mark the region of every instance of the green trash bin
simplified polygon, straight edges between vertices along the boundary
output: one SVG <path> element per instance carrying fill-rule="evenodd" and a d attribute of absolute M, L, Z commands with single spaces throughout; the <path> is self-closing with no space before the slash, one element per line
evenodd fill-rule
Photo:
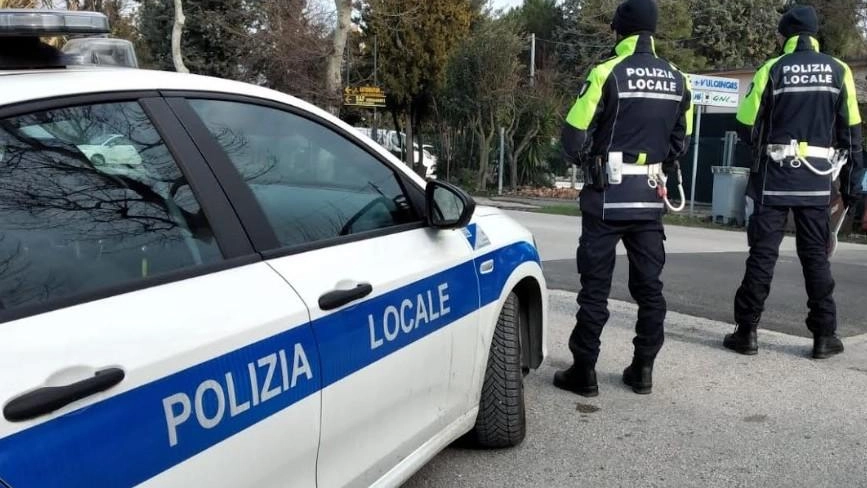
<path fill-rule="evenodd" d="M 727 225 L 734 223 L 740 226 L 745 225 L 746 188 L 750 172 L 749 168 L 726 166 L 712 166 L 713 180 L 712 215 L 713 221 Z"/>

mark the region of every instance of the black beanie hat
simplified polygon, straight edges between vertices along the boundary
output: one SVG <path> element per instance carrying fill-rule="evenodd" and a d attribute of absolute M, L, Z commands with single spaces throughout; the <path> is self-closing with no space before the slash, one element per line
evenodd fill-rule
<path fill-rule="evenodd" d="M 615 13 L 611 26 L 617 33 L 624 36 L 638 32 L 647 32 L 654 33 L 656 30 L 658 14 L 657 5 L 655 0 L 626 0 L 619 5 Z"/>
<path fill-rule="evenodd" d="M 818 21 L 815 9 L 811 6 L 796 6 L 785 13 L 780 20 L 778 30 L 784 37 L 789 38 L 799 34 L 816 34 L 818 31 Z"/>

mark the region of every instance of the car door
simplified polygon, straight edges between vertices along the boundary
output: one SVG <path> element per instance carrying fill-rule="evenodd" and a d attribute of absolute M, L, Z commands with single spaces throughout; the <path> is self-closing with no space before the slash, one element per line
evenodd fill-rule
<path fill-rule="evenodd" d="M 314 486 L 320 415 L 320 364 L 306 306 L 288 284 L 256 255 L 230 205 L 206 164 L 162 99 L 119 94 L 42 102 L 0 110 L 0 400 L 3 406 L 0 433 L 0 486 L 21 487 L 209 486 Z M 141 162 L 132 166 L 107 158 L 97 161 L 79 147 L 88 147 L 108 134 L 123 134 Z"/>
<path fill-rule="evenodd" d="M 187 103 L 177 99 L 171 103 L 207 155 L 209 146 L 218 145 L 223 152 L 209 156 L 212 166 L 229 166 L 242 176 L 236 207 L 248 207 L 252 198 L 274 233 L 260 238 L 269 262 L 293 287 L 308 306 L 322 362 L 322 434 L 317 470 L 319 486 L 369 486 L 452 422 L 459 407 L 449 395 L 454 330 L 477 327 L 478 285 L 473 269 L 472 248 L 461 230 L 439 231 L 424 227 L 416 199 L 423 194 L 419 188 L 410 186 L 394 168 L 340 130 L 306 112 L 255 100 L 196 98 L 188 95 Z M 473 344 L 458 346 L 460 352 L 472 352 Z"/>

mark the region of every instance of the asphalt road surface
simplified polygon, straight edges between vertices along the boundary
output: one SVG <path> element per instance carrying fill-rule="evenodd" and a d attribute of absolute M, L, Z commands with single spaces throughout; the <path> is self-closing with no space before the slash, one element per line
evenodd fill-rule
<path fill-rule="evenodd" d="M 867 247 L 844 244 L 833 262 L 846 353 L 824 361 L 809 360 L 811 344 L 803 324 L 806 298 L 793 240 L 786 238 L 759 339 L 759 355 L 746 358 L 721 347 L 723 335 L 731 331 L 731 301 L 742 274 L 747 248 L 744 233 L 690 228 L 667 227 L 668 260 L 664 277 L 669 308 L 666 324 L 666 343 L 656 363 L 653 394 L 640 397 L 621 384 L 621 371 L 631 360 L 636 307 L 627 301 L 625 256 L 618 257 L 610 320 L 602 335 L 602 351 L 597 367 L 601 396 L 589 399 L 556 389 L 550 383 L 555 371 L 568 366 L 571 360 L 566 343 L 574 323 L 576 280 L 574 257 L 580 227 L 578 218 L 509 212 L 536 234 L 551 291 L 547 360 L 525 379 L 528 427 L 527 439 L 517 448 L 487 451 L 448 447 L 404 485 L 408 488 L 439 487 L 820 487 L 866 486 L 867 472 L 867 405 L 863 393 L 867 388 L 867 322 L 859 319 L 867 308 L 865 279 L 859 279 L 867 261 Z"/>
<path fill-rule="evenodd" d="M 573 321 L 573 293 L 552 291 L 548 359 L 525 379 L 528 422 L 527 438 L 518 448 L 486 451 L 448 447 L 405 484 L 405 488 L 440 487 L 790 487 L 863 487 L 867 478 L 867 406 L 863 393 L 867 387 L 867 335 L 845 339 L 846 354 L 822 361 L 809 360 L 810 339 L 766 331 L 761 335 L 759 355 L 745 358 L 719 346 L 729 325 L 671 312 L 668 317 L 666 344 L 656 362 L 653 394 L 639 397 L 621 384 L 620 374 L 631 358 L 635 305 L 613 300 L 611 320 L 604 331 L 602 351 L 597 367 L 601 395 L 589 399 L 556 389 L 550 383 L 554 370 L 568 366 L 570 358 L 566 344 Z"/>
<path fill-rule="evenodd" d="M 745 232 L 666 226 L 667 259 L 663 274 L 664 294 L 670 310 L 724 322 L 732 322 L 734 296 L 743 276 L 748 250 Z M 580 289 L 575 263 L 575 251 L 580 231 L 580 218 L 518 212 L 509 214 L 533 231 L 539 244 L 549 288 L 576 292 Z M 801 267 L 795 251 L 794 238 L 788 237 L 783 242 L 761 328 L 806 337 L 811 336 L 805 325 L 807 299 Z M 838 333 L 843 337 L 867 333 L 867 245 L 842 243 L 832 261 L 832 270 L 836 283 L 835 297 L 838 310 Z M 627 287 L 628 261 L 621 244 L 616 263 L 611 298 L 633 302 Z"/>

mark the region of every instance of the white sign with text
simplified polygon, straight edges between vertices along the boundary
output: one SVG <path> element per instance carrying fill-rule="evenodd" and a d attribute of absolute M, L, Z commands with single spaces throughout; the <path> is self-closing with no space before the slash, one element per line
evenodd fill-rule
<path fill-rule="evenodd" d="M 738 106 L 740 84 L 738 79 L 699 75 L 690 75 L 693 103 L 697 105 L 701 105 L 718 107 L 735 108 Z"/>

